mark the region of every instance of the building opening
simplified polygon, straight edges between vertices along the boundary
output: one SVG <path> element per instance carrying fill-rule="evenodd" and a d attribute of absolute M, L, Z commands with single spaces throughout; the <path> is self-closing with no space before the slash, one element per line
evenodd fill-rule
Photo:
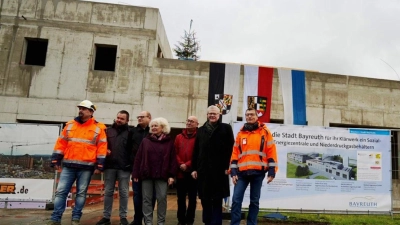
<path fill-rule="evenodd" d="M 116 58 L 117 52 L 117 46 L 113 45 L 112 45 L 95 44 L 95 57 L 94 70 L 109 71 L 115 71 Z"/>
<path fill-rule="evenodd" d="M 26 48 L 25 61 L 25 65 L 45 66 L 47 51 L 48 43 L 48 39 L 30 38 L 25 38 L 26 42 Z"/>
<path fill-rule="evenodd" d="M 158 46 L 157 58 L 164 58 L 163 53 L 159 45 Z"/>

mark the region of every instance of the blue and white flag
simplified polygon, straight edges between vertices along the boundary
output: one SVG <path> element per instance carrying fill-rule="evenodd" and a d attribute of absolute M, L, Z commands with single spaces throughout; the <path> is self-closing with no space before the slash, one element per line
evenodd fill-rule
<path fill-rule="evenodd" d="M 278 68 L 278 72 L 280 85 L 282 92 L 284 111 L 284 124 L 307 125 L 306 110 L 306 104 L 305 81 L 305 72 L 301 71 L 293 70 Z"/>

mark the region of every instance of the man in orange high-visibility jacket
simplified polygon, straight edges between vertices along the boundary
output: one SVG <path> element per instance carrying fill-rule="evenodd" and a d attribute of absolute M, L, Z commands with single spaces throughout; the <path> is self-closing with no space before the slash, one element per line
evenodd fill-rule
<path fill-rule="evenodd" d="M 54 210 L 51 216 L 51 220 L 46 224 L 51 225 L 60 225 L 62 216 L 65 209 L 67 196 L 75 180 L 77 190 L 75 202 L 75 206 L 72 212 L 72 225 L 79 225 L 82 214 L 82 210 L 85 204 L 87 189 L 93 173 L 100 173 L 103 169 L 104 164 L 107 151 L 107 143 L 105 131 L 105 125 L 96 121 L 93 117 L 94 112 L 96 108 L 91 101 L 84 100 L 77 106 L 79 109 L 79 116 L 67 123 L 56 143 L 52 157 L 52 162 L 51 166 L 58 170 L 61 165 L 61 161 L 63 166 L 54 200 Z"/>
<path fill-rule="evenodd" d="M 237 135 L 231 158 L 230 172 L 233 184 L 235 185 L 232 199 L 231 218 L 231 225 L 239 225 L 241 218 L 241 210 L 244 194 L 247 187 L 250 183 L 250 202 L 247 220 L 247 225 L 257 224 L 257 218 L 259 210 L 259 202 L 262 183 L 265 177 L 265 175 L 268 171 L 267 183 L 271 183 L 274 178 L 277 171 L 277 158 L 276 147 L 271 133 L 264 123 L 258 122 L 258 116 L 256 110 L 252 108 L 247 109 L 245 114 L 246 118 L 246 122 Z"/>

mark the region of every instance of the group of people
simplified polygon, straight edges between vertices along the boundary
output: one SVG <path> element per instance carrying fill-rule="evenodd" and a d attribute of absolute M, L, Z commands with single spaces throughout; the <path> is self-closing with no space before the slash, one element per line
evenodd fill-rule
<path fill-rule="evenodd" d="M 240 224 L 242 202 L 246 188 L 250 183 L 250 203 L 247 224 L 256 224 L 262 183 L 268 172 L 267 184 L 274 179 L 277 168 L 277 159 L 276 148 L 270 131 L 263 123 L 259 122 L 256 110 L 251 108 L 246 110 L 246 122 L 239 132 L 235 141 L 231 126 L 221 122 L 220 109 L 214 105 L 207 108 L 207 121 L 199 128 L 198 119 L 194 116 L 189 116 L 186 121 L 186 127 L 174 140 L 169 134 L 171 129 L 167 120 L 161 117 L 153 119 L 148 111 L 141 112 L 137 117 L 138 125 L 132 128 L 128 126 L 130 114 L 124 110 L 119 111 L 111 127 L 107 127 L 93 118 L 96 108 L 91 101 L 85 100 L 78 105 L 80 115 L 67 123 L 56 143 L 52 158 L 52 165 L 56 169 L 62 169 L 54 201 L 54 210 L 47 225 L 59 225 L 66 206 L 66 199 L 74 182 L 76 182 L 76 190 L 75 205 L 72 211 L 72 225 L 79 225 L 92 173 L 104 173 L 104 205 L 103 218 L 95 225 L 110 225 L 115 186 L 118 180 L 120 225 L 153 224 L 153 212 L 157 201 L 157 224 L 165 224 L 167 204 L 167 190 L 169 185 L 176 184 L 178 209 L 177 213 L 178 225 L 190 225 L 194 224 L 197 195 L 203 208 L 202 220 L 205 225 L 222 225 L 222 203 L 224 198 L 230 196 L 229 173 L 235 186 L 232 200 L 231 217 L 231 225 Z M 132 181 L 134 212 L 133 222 L 129 223 L 127 219 L 130 177 Z M 185 204 L 188 195 L 188 205 Z"/>

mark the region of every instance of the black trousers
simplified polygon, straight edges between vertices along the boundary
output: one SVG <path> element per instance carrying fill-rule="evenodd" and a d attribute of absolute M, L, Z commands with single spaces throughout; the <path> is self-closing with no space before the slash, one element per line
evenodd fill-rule
<path fill-rule="evenodd" d="M 197 183 L 195 179 L 193 179 L 189 173 L 185 174 L 184 178 L 178 178 L 176 183 L 177 193 L 177 203 L 178 207 L 177 216 L 179 223 L 184 224 L 194 224 L 196 206 L 197 190 Z M 186 207 L 186 196 L 188 196 L 188 204 Z"/>
<path fill-rule="evenodd" d="M 214 199 L 210 199 L 202 198 L 201 201 L 202 206 L 203 210 L 203 223 L 206 225 L 222 225 L 222 202 L 223 198 Z"/>

